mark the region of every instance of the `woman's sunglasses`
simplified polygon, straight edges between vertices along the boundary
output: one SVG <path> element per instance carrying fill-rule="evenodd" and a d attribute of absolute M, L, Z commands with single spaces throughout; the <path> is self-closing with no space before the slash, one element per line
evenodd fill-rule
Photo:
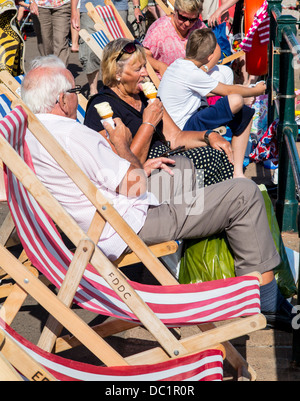
<path fill-rule="evenodd" d="M 129 54 L 133 54 L 137 49 L 136 45 L 141 46 L 143 45 L 137 40 L 132 41 L 134 42 L 130 42 L 126 44 L 120 52 L 116 59 L 116 61 L 117 63 L 120 59 L 124 54 L 124 53 Z"/>
<path fill-rule="evenodd" d="M 178 10 L 174 10 L 177 12 L 178 18 L 179 20 L 183 22 L 187 22 L 187 21 L 191 23 L 195 23 L 199 18 L 199 16 L 195 18 L 190 18 L 186 17 L 181 14 L 180 14 Z"/>

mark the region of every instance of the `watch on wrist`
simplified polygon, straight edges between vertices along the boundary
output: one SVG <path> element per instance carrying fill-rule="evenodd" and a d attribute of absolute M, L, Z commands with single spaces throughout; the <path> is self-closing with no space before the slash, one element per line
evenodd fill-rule
<path fill-rule="evenodd" d="M 140 5 L 134 5 L 133 8 L 135 9 L 139 8 L 137 9 L 140 9 Z"/>
<path fill-rule="evenodd" d="M 209 70 L 209 69 L 207 65 L 202 65 L 202 66 L 205 70 L 207 73 Z"/>
<path fill-rule="evenodd" d="M 212 130 L 207 130 L 204 135 L 204 140 L 207 145 L 210 145 L 209 139 L 209 135 L 214 132 L 217 133 L 219 132 Z"/>

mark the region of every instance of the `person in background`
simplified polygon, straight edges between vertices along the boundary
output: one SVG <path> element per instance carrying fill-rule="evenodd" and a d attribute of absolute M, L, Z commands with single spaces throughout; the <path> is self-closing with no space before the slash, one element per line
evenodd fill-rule
<path fill-rule="evenodd" d="M 83 70 L 86 74 L 89 87 L 89 93 L 88 98 L 98 93 L 98 86 L 100 67 L 100 60 L 81 37 L 79 40 L 79 57 Z M 92 19 L 88 16 L 86 7 L 84 6 L 90 1 L 95 7 L 99 5 L 104 7 L 104 0 L 80 0 L 80 6 L 78 7 L 79 0 L 71 0 L 71 22 L 72 28 L 78 31 L 81 29 L 85 29 L 88 33 L 92 34 L 96 32 L 94 26 L 95 25 Z M 124 21 L 128 24 L 128 0 L 113 0 L 113 2 Z M 133 0 L 135 17 L 139 19 L 139 15 L 142 15 L 139 6 L 139 0 Z M 79 7 L 79 13 L 77 12 Z"/>
<path fill-rule="evenodd" d="M 185 57 L 185 48 L 189 35 L 196 29 L 202 29 L 207 27 L 199 18 L 202 11 L 203 0 L 175 0 L 174 9 L 174 14 L 160 18 L 150 26 L 143 42 L 147 55 L 147 59 L 159 76 L 162 77 L 167 67 L 173 63 L 177 59 L 181 57 Z M 201 66 L 204 71 L 219 81 L 228 84 L 233 84 L 233 73 L 230 67 L 223 65 L 217 65 L 221 55 L 221 50 L 219 44 L 216 48 L 214 56 L 208 64 Z"/>

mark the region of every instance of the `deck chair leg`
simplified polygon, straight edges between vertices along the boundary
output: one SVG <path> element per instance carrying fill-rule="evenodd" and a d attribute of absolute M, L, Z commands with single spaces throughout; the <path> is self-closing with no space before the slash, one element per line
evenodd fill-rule
<path fill-rule="evenodd" d="M 79 245 L 74 255 L 74 256 L 59 292 L 58 297 L 66 306 L 70 307 L 74 298 L 76 292 L 85 270 L 94 252 L 95 244 L 89 240 L 82 240 Z M 49 316 L 48 320 L 40 338 L 38 344 L 38 346 L 48 352 L 52 352 L 54 346 L 57 338 L 61 332 L 63 327 L 53 316 Z"/>

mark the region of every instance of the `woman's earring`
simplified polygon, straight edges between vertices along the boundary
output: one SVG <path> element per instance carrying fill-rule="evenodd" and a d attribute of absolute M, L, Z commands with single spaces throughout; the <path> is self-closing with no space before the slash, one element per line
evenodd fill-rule
<path fill-rule="evenodd" d="M 120 82 L 121 78 L 119 77 L 118 76 L 117 81 Z"/>

